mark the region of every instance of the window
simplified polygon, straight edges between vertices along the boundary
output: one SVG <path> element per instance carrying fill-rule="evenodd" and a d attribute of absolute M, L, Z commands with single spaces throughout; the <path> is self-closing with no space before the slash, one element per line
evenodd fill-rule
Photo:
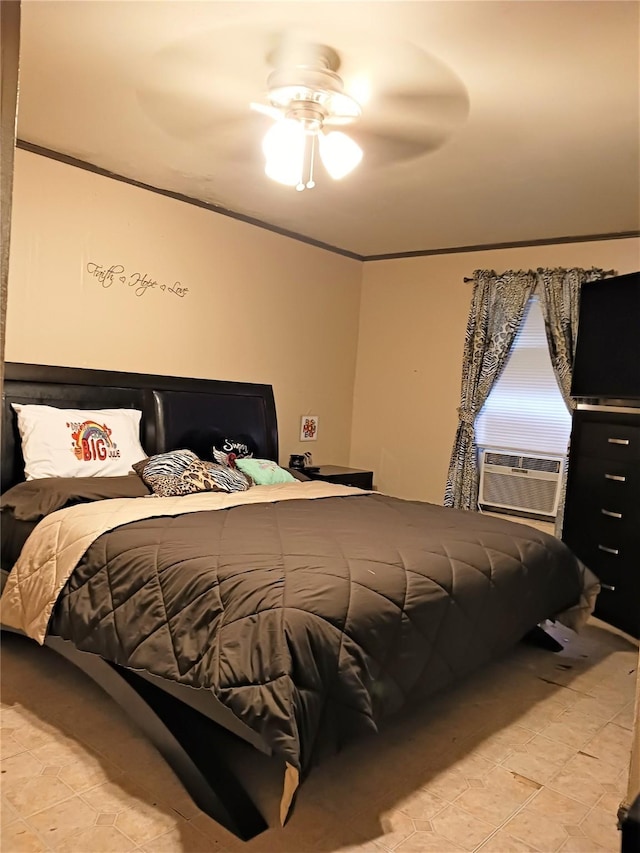
<path fill-rule="evenodd" d="M 560 393 L 550 360 L 542 312 L 537 295 L 529 300 L 520 328 L 505 366 L 475 422 L 476 444 L 480 447 L 488 447 L 562 456 L 566 454 L 571 427 L 571 416 Z"/>

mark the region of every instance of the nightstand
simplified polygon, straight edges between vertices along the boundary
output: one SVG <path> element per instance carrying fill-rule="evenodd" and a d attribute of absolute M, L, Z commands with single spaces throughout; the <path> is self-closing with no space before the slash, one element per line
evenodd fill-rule
<path fill-rule="evenodd" d="M 373 489 L 373 472 L 365 470 L 331 465 L 324 465 L 309 471 L 305 468 L 301 471 L 313 480 L 321 480 L 344 485 L 356 487 L 369 490 Z"/>

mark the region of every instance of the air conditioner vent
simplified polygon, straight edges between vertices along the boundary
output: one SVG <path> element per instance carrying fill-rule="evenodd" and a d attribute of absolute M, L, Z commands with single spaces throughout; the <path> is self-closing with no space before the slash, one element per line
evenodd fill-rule
<path fill-rule="evenodd" d="M 519 467 L 521 456 L 510 455 L 499 453 L 486 451 L 484 456 L 486 464 L 499 465 L 507 467 Z"/>
<path fill-rule="evenodd" d="M 480 486 L 479 503 L 484 509 L 506 509 L 539 515 L 554 517 L 557 512 L 564 457 L 539 455 L 525 452 L 520 455 L 493 448 L 480 450 Z"/>
<path fill-rule="evenodd" d="M 535 457 L 525 456 L 521 458 L 521 467 L 528 470 L 535 471 L 544 471 L 557 474 L 561 471 L 561 460 L 549 458 L 537 458 Z"/>

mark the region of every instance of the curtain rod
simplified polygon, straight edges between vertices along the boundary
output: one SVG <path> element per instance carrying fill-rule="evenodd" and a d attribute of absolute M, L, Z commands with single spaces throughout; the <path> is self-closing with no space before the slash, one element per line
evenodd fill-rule
<path fill-rule="evenodd" d="M 616 270 L 605 270 L 604 273 L 605 276 L 609 276 L 614 275 L 616 274 Z M 465 283 L 474 281 L 474 277 L 466 277 L 466 276 L 462 279 Z"/>

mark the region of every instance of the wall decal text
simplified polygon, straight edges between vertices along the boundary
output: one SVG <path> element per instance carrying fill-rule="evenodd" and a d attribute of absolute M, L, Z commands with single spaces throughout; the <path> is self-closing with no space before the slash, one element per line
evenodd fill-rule
<path fill-rule="evenodd" d="M 115 284 L 119 284 L 130 288 L 135 296 L 142 297 L 149 289 L 171 294 L 183 299 L 189 292 L 189 288 L 184 286 L 178 281 L 171 285 L 161 283 L 154 279 L 146 272 L 139 272 L 127 273 L 123 265 L 114 264 L 107 267 L 98 263 L 88 262 L 86 268 L 88 273 L 100 283 L 105 290 Z"/>

